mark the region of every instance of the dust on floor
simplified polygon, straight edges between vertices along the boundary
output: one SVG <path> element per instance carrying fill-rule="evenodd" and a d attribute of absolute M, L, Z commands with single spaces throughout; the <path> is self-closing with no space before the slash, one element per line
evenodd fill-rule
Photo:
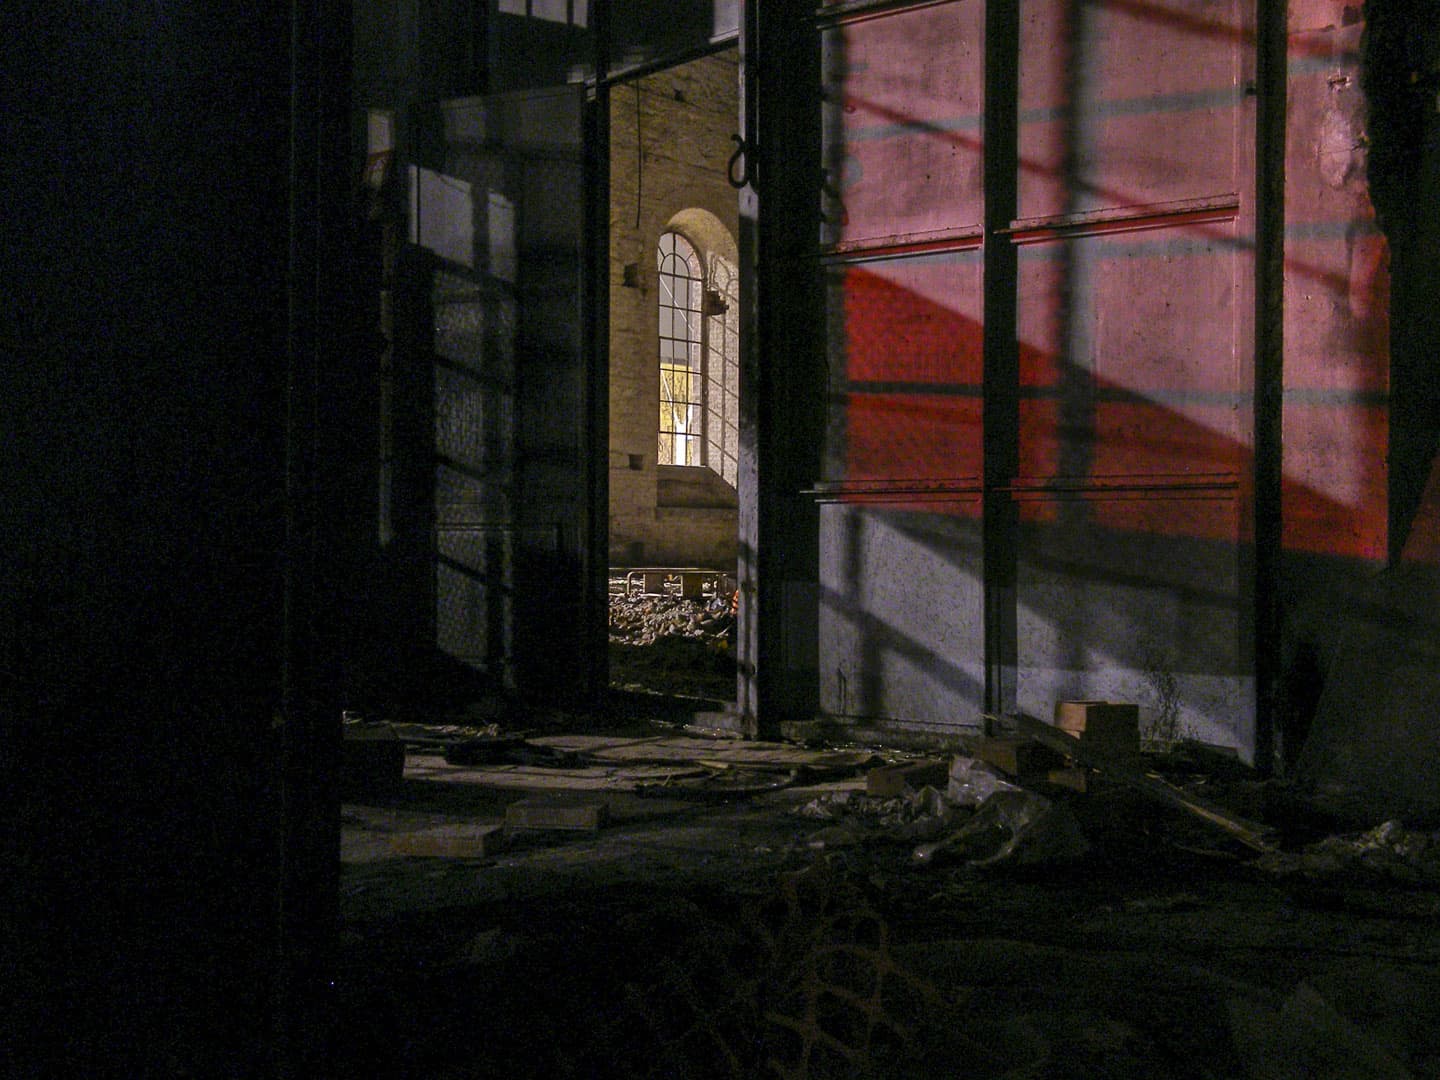
<path fill-rule="evenodd" d="M 915 831 L 867 810 L 864 771 L 885 756 L 868 750 L 698 740 L 667 726 L 618 734 L 544 735 L 534 741 L 583 756 L 566 769 L 533 764 L 448 765 L 442 752 L 412 754 L 401 789 L 345 805 L 341 959 L 333 1056 L 338 1075 L 458 1077 L 739 1076 L 1286 1078 L 1440 1076 L 1440 896 L 1423 860 L 1369 857 L 1363 838 L 1327 841 L 1355 858 L 1319 859 L 1323 827 L 1310 836 L 1289 820 L 1289 861 L 1266 860 L 1191 817 L 1100 779 L 1083 792 L 1048 792 L 1079 827 L 1086 850 L 1052 861 L 915 860 Z M 405 856 L 394 839 L 414 831 L 498 827 L 521 799 L 606 807 L 601 825 L 563 830 L 507 830 L 496 850 L 470 858 Z"/>

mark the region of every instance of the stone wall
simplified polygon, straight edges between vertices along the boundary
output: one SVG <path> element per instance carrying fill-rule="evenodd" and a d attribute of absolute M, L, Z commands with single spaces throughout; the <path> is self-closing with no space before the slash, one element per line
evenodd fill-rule
<path fill-rule="evenodd" d="M 658 366 L 656 245 L 662 233 L 674 227 L 700 250 L 719 250 L 735 261 L 739 198 L 725 175 L 737 127 L 738 57 L 733 49 L 614 87 L 611 100 L 610 390 L 610 560 L 615 565 L 705 565 L 723 568 L 735 562 L 736 520 L 734 506 L 660 506 L 661 491 L 657 481 Z"/>

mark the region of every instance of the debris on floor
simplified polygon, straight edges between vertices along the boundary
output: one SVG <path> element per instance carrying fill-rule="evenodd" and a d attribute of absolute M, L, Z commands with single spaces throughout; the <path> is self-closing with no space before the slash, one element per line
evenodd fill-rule
<path fill-rule="evenodd" d="M 1018 785 L 1005 780 L 1000 770 L 989 762 L 957 755 L 952 762 L 948 777 L 947 796 L 955 805 L 976 808 L 997 791 L 1019 790 Z"/>
<path fill-rule="evenodd" d="M 668 594 L 630 594 L 622 589 L 617 591 L 613 581 L 609 604 L 609 635 L 612 642 L 634 645 L 648 645 L 666 637 L 681 637 L 702 641 L 720 648 L 729 648 L 734 622 L 730 593 L 722 593 L 705 599 Z"/>
<path fill-rule="evenodd" d="M 1128 786 L 1155 801 L 1181 810 L 1225 832 L 1246 846 L 1261 852 L 1272 851 L 1276 845 L 1270 829 L 1176 787 L 1131 761 L 1128 754 L 1113 753 L 1108 746 L 1089 744 L 1070 733 L 1022 713 L 1015 713 L 1008 720 L 1020 734 L 1071 758 L 1080 765 L 1095 769 L 1105 776 Z"/>
<path fill-rule="evenodd" d="M 1324 879 L 1340 875 L 1358 875 L 1406 884 L 1440 886 L 1440 833 L 1406 828 L 1399 820 L 1391 820 L 1363 832 L 1329 836 L 1296 852 L 1276 851 L 1265 854 L 1257 863 L 1259 868 L 1282 877 L 1291 876 L 1313 879 Z"/>
<path fill-rule="evenodd" d="M 857 823 L 871 838 L 909 841 L 937 834 L 958 821 L 966 812 L 953 804 L 937 788 L 925 786 L 891 797 L 871 796 L 859 790 L 837 791 L 818 796 L 794 810 L 797 816 L 817 821 Z"/>
<path fill-rule="evenodd" d="M 731 594 L 723 592 L 696 599 L 670 593 L 629 595 L 622 579 L 612 579 L 609 606 L 609 651 L 611 683 L 615 686 L 661 694 L 708 698 L 720 701 L 735 699 L 736 675 L 733 641 L 735 620 Z"/>
<path fill-rule="evenodd" d="M 1074 817 L 1067 808 L 1033 792 L 1018 790 L 997 791 L 988 797 L 960 828 L 940 839 L 916 847 L 912 857 L 916 865 L 929 866 L 951 861 L 978 867 L 994 866 L 1006 862 L 1021 866 L 1072 862 L 1089 851 L 1089 845 Z"/>
<path fill-rule="evenodd" d="M 416 1075 L 412 1053 L 424 1053 L 429 1075 L 610 1075 L 712 1075 L 720 1052 L 733 1075 L 757 1075 L 799 1062 L 789 1075 L 942 1075 L 1068 1077 L 1149 1076 L 1161 1080 L 1440 1075 L 1439 835 L 1398 817 L 1354 832 L 1334 829 L 1283 782 L 1263 780 L 1224 750 L 1182 743 L 1142 754 L 1020 720 L 1007 732 L 914 753 L 693 737 L 666 727 L 620 733 L 401 728 L 412 749 L 402 793 L 346 807 L 342 896 L 352 967 L 381 954 L 402 973 L 339 980 L 357 1046 L 353 1072 L 382 1060 L 376 1075 Z M 409 1025 L 403 1054 L 371 1030 L 376 1014 Z M 811 1054 L 819 1046 L 844 1048 L 823 1070 Z"/>
<path fill-rule="evenodd" d="M 943 760 L 927 759 L 890 765 L 879 766 L 868 771 L 866 775 L 866 793 L 871 796 L 890 797 L 900 795 L 907 791 L 936 786 L 946 783 L 949 765 Z"/>
<path fill-rule="evenodd" d="M 584 763 L 583 755 L 533 743 L 520 735 L 498 735 L 464 739 L 445 745 L 443 757 L 448 764 L 472 766 L 477 765 L 512 764 L 564 769 L 581 767 Z"/>
<path fill-rule="evenodd" d="M 702 762 L 697 770 L 673 774 L 657 781 L 645 781 L 634 784 L 634 793 L 642 797 L 677 799 L 706 802 L 721 802 L 743 800 L 782 790 L 795 784 L 799 777 L 798 769 L 780 770 L 761 768 L 736 768 L 721 762 Z"/>

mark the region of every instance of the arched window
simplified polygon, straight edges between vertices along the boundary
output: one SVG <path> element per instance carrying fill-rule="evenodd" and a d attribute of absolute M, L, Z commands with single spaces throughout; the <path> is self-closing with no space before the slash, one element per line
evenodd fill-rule
<path fill-rule="evenodd" d="M 737 485 L 739 428 L 739 277 L 737 267 L 718 254 L 711 254 L 709 261 L 709 279 L 702 302 L 704 319 L 706 463 L 733 487 Z"/>
<path fill-rule="evenodd" d="M 703 353 L 701 311 L 703 280 L 698 256 L 690 243 L 677 233 L 667 232 L 661 236 L 658 251 L 659 273 L 659 299 L 660 405 L 658 463 L 696 466 L 703 465 Z"/>
<path fill-rule="evenodd" d="M 700 257 L 691 243 L 677 232 L 664 233 L 657 249 L 659 287 L 658 300 L 660 390 L 658 462 L 663 465 L 708 466 L 734 487 L 736 483 L 738 454 L 738 275 L 734 266 L 718 255 L 710 255 L 708 281 Z"/>

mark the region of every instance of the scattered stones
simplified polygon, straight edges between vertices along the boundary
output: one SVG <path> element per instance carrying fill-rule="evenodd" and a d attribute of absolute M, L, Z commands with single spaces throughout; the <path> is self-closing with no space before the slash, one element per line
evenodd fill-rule
<path fill-rule="evenodd" d="M 1390 820 L 1364 832 L 1327 837 L 1296 852 L 1275 851 L 1256 861 L 1259 868 L 1282 877 L 1321 879 L 1340 875 L 1361 876 L 1404 884 L 1440 884 L 1440 834 L 1407 828 L 1397 820 Z"/>
<path fill-rule="evenodd" d="M 612 588 L 609 603 L 609 630 L 611 683 L 616 686 L 666 694 L 727 700 L 734 698 L 736 673 L 733 643 L 734 616 L 728 595 L 701 600 L 666 594 L 629 596 Z"/>
<path fill-rule="evenodd" d="M 724 595 L 708 600 L 699 600 L 669 595 L 646 595 L 630 596 L 612 589 L 609 602 L 609 640 L 613 643 L 650 646 L 662 638 L 676 636 L 700 640 L 719 648 L 730 649 L 734 622 L 729 596 Z"/>
<path fill-rule="evenodd" d="M 1089 845 L 1076 820 L 1066 807 L 1029 791 L 1008 790 L 995 792 L 982 803 L 976 813 L 957 830 L 943 838 L 917 847 L 912 858 L 917 865 L 930 865 L 947 860 L 962 861 L 974 866 L 990 866 L 1005 862 L 1021 865 L 1064 863 L 1080 858 L 1089 850 Z"/>

